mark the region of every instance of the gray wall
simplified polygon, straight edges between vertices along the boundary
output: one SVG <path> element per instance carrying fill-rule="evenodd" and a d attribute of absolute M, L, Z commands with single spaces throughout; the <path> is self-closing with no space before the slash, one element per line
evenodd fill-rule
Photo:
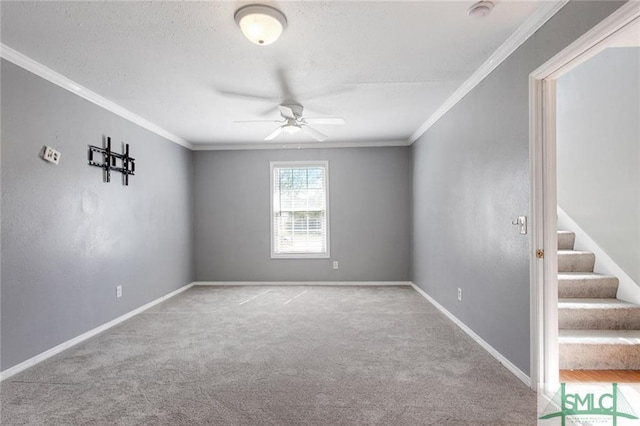
<path fill-rule="evenodd" d="M 1 366 L 3 370 L 96 327 L 193 281 L 192 226 L 193 201 L 192 186 L 192 153 L 38 77 L 3 60 L 1 67 L 2 160 L 1 263 Z M 101 170 L 87 165 L 87 145 L 101 145 L 103 135 L 110 135 L 119 153 L 121 140 L 130 143 L 137 170 L 128 187 L 122 186 L 119 174 L 114 174 L 111 184 L 103 183 Z M 39 156 L 43 145 L 49 145 L 62 152 L 60 164 L 56 166 L 42 160 Z M 123 284 L 123 297 L 117 300 L 115 287 Z"/>
<path fill-rule="evenodd" d="M 527 375 L 530 369 L 529 278 L 529 236 L 521 236 L 510 222 L 519 215 L 529 215 L 528 75 L 535 69 L 620 6 L 620 2 L 572 2 L 568 4 L 430 129 L 413 146 L 413 213 L 412 280 Z M 456 290 L 460 286 L 463 290 L 463 302 L 457 302 Z"/>
<path fill-rule="evenodd" d="M 379 281 L 408 280 L 410 255 L 410 149 L 406 147 L 388 148 L 272 150 L 196 152 L 194 161 L 195 191 L 195 229 L 196 277 L 198 281 L 342 281 Z M 270 259 L 269 173 L 270 162 L 284 160 L 329 160 L 330 233 L 331 259 Z M 332 270 L 332 260 L 339 260 L 339 270 Z"/>
<path fill-rule="evenodd" d="M 640 48 L 634 47 L 608 48 L 560 78 L 557 83 L 557 136 L 558 204 L 636 283 L 640 283 Z"/>

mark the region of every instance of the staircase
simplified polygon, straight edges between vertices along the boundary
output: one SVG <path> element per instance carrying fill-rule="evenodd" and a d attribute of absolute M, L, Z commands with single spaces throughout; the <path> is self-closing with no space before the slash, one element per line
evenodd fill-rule
<path fill-rule="evenodd" d="M 640 306 L 622 301 L 616 298 L 618 281 L 616 277 L 593 273 L 595 258 L 594 253 L 574 250 L 575 233 L 566 231 L 558 231 L 558 311 L 559 333 L 559 364 L 561 370 L 577 369 L 582 370 L 640 370 Z"/>

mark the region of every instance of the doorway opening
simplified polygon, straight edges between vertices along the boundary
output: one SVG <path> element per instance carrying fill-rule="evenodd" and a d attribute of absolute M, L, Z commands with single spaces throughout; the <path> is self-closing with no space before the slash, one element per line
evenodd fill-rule
<path fill-rule="evenodd" d="M 568 267 L 565 253 L 558 254 L 558 177 L 563 174 L 558 172 L 557 132 L 558 128 L 558 84 L 564 76 L 606 50 L 622 44 L 627 47 L 634 46 L 640 49 L 640 3 L 629 2 L 530 75 L 530 133 L 532 241 L 531 268 L 531 382 L 534 389 L 548 394 L 556 392 L 561 381 L 604 381 L 609 382 L 638 381 L 632 372 L 625 376 L 622 372 L 602 368 L 580 375 L 570 371 L 559 371 L 562 366 L 567 367 L 566 358 L 560 359 L 560 341 L 566 341 L 566 329 L 559 333 L 559 318 L 562 324 L 573 321 L 580 323 L 577 327 L 582 328 L 585 320 L 579 316 L 573 318 L 564 311 L 559 311 L 558 280 L 559 262 L 561 270 Z M 621 295 L 627 298 L 628 287 Z M 586 333 L 582 329 L 576 335 Z M 565 287 L 563 281 L 559 291 Z"/>

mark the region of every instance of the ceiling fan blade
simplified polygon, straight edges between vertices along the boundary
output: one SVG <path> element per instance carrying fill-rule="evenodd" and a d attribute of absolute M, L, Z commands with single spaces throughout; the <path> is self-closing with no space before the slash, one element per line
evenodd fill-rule
<path fill-rule="evenodd" d="M 293 109 L 287 106 L 283 105 L 279 105 L 278 108 L 283 117 L 287 118 L 296 119 Z"/>
<path fill-rule="evenodd" d="M 283 131 L 283 127 L 279 127 L 270 134 L 263 139 L 265 140 L 272 140 L 276 138 Z"/>
<path fill-rule="evenodd" d="M 226 97 L 232 97 L 257 101 L 276 102 L 279 98 L 277 97 L 263 96 L 250 94 L 246 93 L 237 92 L 222 90 L 217 90 L 218 93 Z"/>
<path fill-rule="evenodd" d="M 326 141 L 325 140 L 329 137 L 307 125 L 302 125 L 301 127 L 303 132 L 320 142 Z"/>
<path fill-rule="evenodd" d="M 286 72 L 281 68 L 276 69 L 276 77 L 280 86 L 282 98 L 285 99 L 293 98 L 294 97 L 290 87 Z"/>
<path fill-rule="evenodd" d="M 306 123 L 311 124 L 318 124 L 339 125 L 343 125 L 345 124 L 345 120 L 343 118 L 339 117 L 308 117 L 310 118 L 305 118 L 302 120 Z"/>
<path fill-rule="evenodd" d="M 262 110 L 257 113 L 258 115 L 263 116 L 273 116 L 275 112 L 279 113 L 279 109 L 274 106 L 272 106 L 267 109 Z"/>
<path fill-rule="evenodd" d="M 285 121 L 281 120 L 235 120 L 232 122 L 237 123 L 282 123 Z"/>

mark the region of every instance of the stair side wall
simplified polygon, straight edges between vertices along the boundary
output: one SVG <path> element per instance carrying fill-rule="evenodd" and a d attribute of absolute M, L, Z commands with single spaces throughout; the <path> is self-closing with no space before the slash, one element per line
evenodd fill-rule
<path fill-rule="evenodd" d="M 614 276 L 619 279 L 619 284 L 617 294 L 617 298 L 624 301 L 640 305 L 640 285 L 633 280 L 589 235 L 558 205 L 558 230 L 570 230 L 576 234 L 574 249 L 579 250 L 589 251 L 595 254 L 595 259 L 594 272 Z"/>

